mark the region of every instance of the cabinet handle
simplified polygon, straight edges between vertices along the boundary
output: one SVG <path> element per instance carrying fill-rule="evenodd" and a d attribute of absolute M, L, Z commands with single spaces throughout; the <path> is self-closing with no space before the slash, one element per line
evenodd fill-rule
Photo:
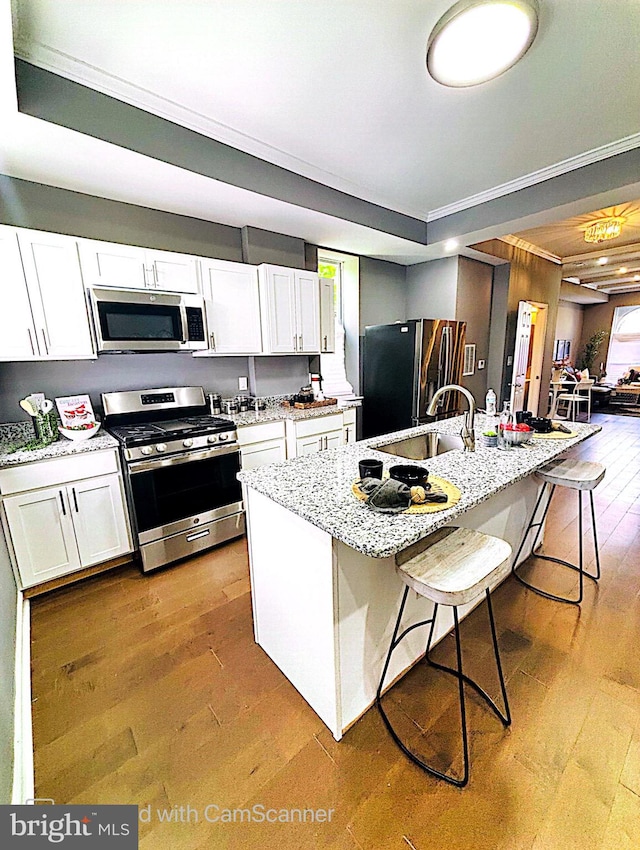
<path fill-rule="evenodd" d="M 299 349 L 297 350 L 303 351 L 304 349 L 303 342 L 303 338 L 302 334 L 300 335 L 299 336 Z"/>
<path fill-rule="evenodd" d="M 143 272 L 144 276 L 145 288 L 157 288 L 156 283 L 154 277 L 154 267 L 148 269 L 143 263 Z"/>
<path fill-rule="evenodd" d="M 211 332 L 210 336 L 211 342 L 211 348 L 214 352 L 216 350 L 215 337 L 215 333 Z"/>
<path fill-rule="evenodd" d="M 297 335 L 294 335 L 293 338 L 293 342 L 294 350 L 297 351 Z"/>
<path fill-rule="evenodd" d="M 152 265 L 152 270 L 154 282 L 154 286 L 155 288 L 159 288 L 159 279 L 156 262 Z"/>
<path fill-rule="evenodd" d="M 323 449 L 323 438 L 321 437 L 320 436 L 319 441 L 320 449 L 318 450 L 322 451 Z"/>
<path fill-rule="evenodd" d="M 346 432 L 346 443 L 350 442 L 349 441 L 349 438 L 350 428 L 347 426 L 345 430 Z"/>
<path fill-rule="evenodd" d="M 62 491 L 59 491 L 59 495 L 62 509 L 63 515 L 66 516 L 66 509 L 65 505 Z"/>
<path fill-rule="evenodd" d="M 326 353 L 328 346 L 328 338 L 326 334 L 324 337 L 324 350 Z"/>
<path fill-rule="evenodd" d="M 32 334 L 30 328 L 27 328 L 27 330 L 32 351 L 32 354 L 36 355 Z"/>
<path fill-rule="evenodd" d="M 76 513 L 79 513 L 79 511 L 75 487 L 73 487 L 72 490 L 74 505 Z"/>
<path fill-rule="evenodd" d="M 328 436 L 326 436 L 324 437 L 324 441 L 325 445 L 324 446 L 325 450 L 328 449 Z"/>
<path fill-rule="evenodd" d="M 49 347 L 47 341 L 46 333 L 44 328 L 41 328 L 42 335 L 45 347 L 46 354 L 49 355 Z"/>

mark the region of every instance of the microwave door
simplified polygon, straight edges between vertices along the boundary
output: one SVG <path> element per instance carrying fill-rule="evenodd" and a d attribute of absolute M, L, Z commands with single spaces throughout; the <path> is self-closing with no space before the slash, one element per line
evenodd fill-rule
<path fill-rule="evenodd" d="M 113 292 L 98 295 L 93 292 L 93 304 L 99 351 L 178 351 L 187 337 L 187 321 L 185 312 L 179 297 Z"/>

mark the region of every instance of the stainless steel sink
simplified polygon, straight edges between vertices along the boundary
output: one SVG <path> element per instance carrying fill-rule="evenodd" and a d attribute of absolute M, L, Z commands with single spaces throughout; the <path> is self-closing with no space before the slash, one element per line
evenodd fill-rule
<path fill-rule="evenodd" d="M 378 451 L 391 454 L 405 459 L 416 460 L 425 460 L 455 449 L 464 450 L 464 444 L 462 438 L 457 435 L 451 435 L 433 431 L 402 440 L 374 447 Z"/>

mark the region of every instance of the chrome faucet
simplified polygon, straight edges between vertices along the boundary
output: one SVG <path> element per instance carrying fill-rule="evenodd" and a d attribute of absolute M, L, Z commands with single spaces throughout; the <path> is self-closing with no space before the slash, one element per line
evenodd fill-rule
<path fill-rule="evenodd" d="M 436 415 L 437 403 L 441 396 L 450 391 L 456 391 L 462 393 L 468 401 L 468 409 L 464 414 L 463 426 L 461 431 L 461 435 L 464 445 L 464 451 L 475 452 L 475 440 L 474 423 L 476 406 L 474 396 L 465 388 L 458 385 L 447 385 L 438 389 L 432 398 L 426 413 L 431 416 Z"/>

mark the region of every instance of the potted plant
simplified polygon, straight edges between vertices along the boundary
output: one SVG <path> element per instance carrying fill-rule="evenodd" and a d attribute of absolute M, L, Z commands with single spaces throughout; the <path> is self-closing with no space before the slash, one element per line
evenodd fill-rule
<path fill-rule="evenodd" d="M 579 369 L 583 370 L 587 369 L 591 373 L 592 368 L 600 347 L 602 343 L 608 334 L 608 332 L 601 329 L 592 334 L 586 342 L 583 348 L 578 361 Z"/>

